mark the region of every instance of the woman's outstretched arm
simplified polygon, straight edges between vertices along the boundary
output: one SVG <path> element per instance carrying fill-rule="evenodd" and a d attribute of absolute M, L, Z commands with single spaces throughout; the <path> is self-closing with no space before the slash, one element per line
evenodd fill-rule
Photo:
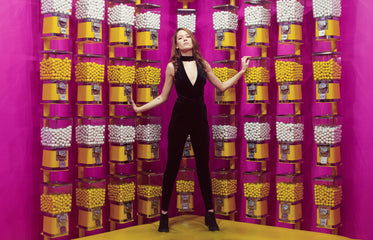
<path fill-rule="evenodd" d="M 207 76 L 207 78 L 219 91 L 223 92 L 229 88 L 237 82 L 240 77 L 244 74 L 248 67 L 250 60 L 248 60 L 249 56 L 245 56 L 241 58 L 241 65 L 242 67 L 240 71 L 234 76 L 228 80 L 224 82 L 223 82 L 214 74 L 210 65 L 206 62 L 205 63 L 205 68 Z"/>
<path fill-rule="evenodd" d="M 156 107 L 167 101 L 171 92 L 174 81 L 174 67 L 172 63 L 170 61 L 167 66 L 165 75 L 165 81 L 161 94 L 157 97 L 148 103 L 139 107 L 137 106 L 133 100 L 132 101 L 132 107 L 135 112 L 138 113 L 144 112 Z"/>

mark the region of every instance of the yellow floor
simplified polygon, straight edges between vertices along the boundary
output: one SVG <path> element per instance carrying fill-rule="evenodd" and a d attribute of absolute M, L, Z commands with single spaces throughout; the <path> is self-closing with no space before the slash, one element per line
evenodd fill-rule
<path fill-rule="evenodd" d="M 231 221 L 218 219 L 217 221 L 221 231 L 215 232 L 209 232 L 207 227 L 204 224 L 204 217 L 193 215 L 185 215 L 172 218 L 169 220 L 170 232 L 168 233 L 159 233 L 157 230 L 159 222 L 156 222 L 149 224 L 140 225 L 87 237 L 81 238 L 79 239 L 90 240 L 141 240 L 145 239 L 158 240 L 241 240 L 300 240 L 346 240 L 351 239 L 344 237 L 335 235 L 290 229 L 253 224 Z"/>

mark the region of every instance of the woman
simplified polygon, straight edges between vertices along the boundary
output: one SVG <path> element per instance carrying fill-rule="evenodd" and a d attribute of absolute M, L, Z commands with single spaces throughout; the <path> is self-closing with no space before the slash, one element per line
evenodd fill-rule
<path fill-rule="evenodd" d="M 218 231 L 219 228 L 216 222 L 212 200 L 211 179 L 209 169 L 209 128 L 207 120 L 206 106 L 204 102 L 204 88 L 207 78 L 212 85 L 222 92 L 226 90 L 236 83 L 246 70 L 248 66 L 248 57 L 242 57 L 242 67 L 241 71 L 231 78 L 223 83 L 215 75 L 212 70 L 210 65 L 201 56 L 198 43 L 192 33 L 188 30 L 184 28 L 178 28 L 174 36 L 171 57 L 166 69 L 165 83 L 161 94 L 150 102 L 138 108 L 132 100 L 132 106 L 135 112 L 140 113 L 151 109 L 163 103 L 168 100 L 171 90 L 174 84 L 177 92 L 178 97 L 174 106 L 168 132 L 168 159 L 163 181 L 160 224 L 158 232 L 169 232 L 168 221 L 168 210 L 174 184 L 179 168 L 185 143 L 189 134 L 195 155 L 197 174 L 206 210 L 205 219 L 205 223 L 208 227 L 210 231 Z"/>

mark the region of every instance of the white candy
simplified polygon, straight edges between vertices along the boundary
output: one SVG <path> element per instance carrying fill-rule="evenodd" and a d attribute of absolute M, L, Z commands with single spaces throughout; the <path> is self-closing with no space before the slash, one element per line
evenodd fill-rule
<path fill-rule="evenodd" d="M 215 140 L 229 140 L 236 139 L 237 135 L 237 128 L 236 126 L 228 125 L 212 125 L 212 138 Z"/>
<path fill-rule="evenodd" d="M 109 133 L 108 135 L 109 139 L 109 142 L 114 143 L 120 144 L 124 144 L 133 143 L 135 140 L 135 136 L 136 130 L 135 132 L 135 127 L 131 126 L 117 125 L 108 125 L 108 129 Z"/>
<path fill-rule="evenodd" d="M 244 132 L 246 141 L 251 142 L 261 142 L 270 140 L 270 132 L 271 128 L 269 123 L 250 122 L 246 122 L 244 125 Z"/>
<path fill-rule="evenodd" d="M 304 6 L 297 0 L 278 0 L 276 5 L 277 11 L 277 22 L 303 22 L 304 8 Z"/>
<path fill-rule="evenodd" d="M 133 26 L 135 22 L 135 7 L 132 7 L 121 3 L 121 4 L 113 6 L 112 8 L 108 7 L 108 24 L 111 25 L 124 24 Z"/>
<path fill-rule="evenodd" d="M 277 141 L 282 142 L 298 142 L 303 141 L 303 136 L 304 124 L 300 123 L 295 123 L 297 124 L 292 123 L 276 122 L 276 133 Z"/>
<path fill-rule="evenodd" d="M 149 124 L 145 125 L 140 125 L 136 126 L 136 140 L 140 141 L 149 142 L 156 142 L 161 140 L 161 125 L 159 124 Z"/>
<path fill-rule="evenodd" d="M 76 141 L 78 144 L 93 145 L 100 145 L 104 144 L 105 134 L 104 136 L 105 130 L 105 125 L 79 125 L 75 127 L 76 133 Z"/>
<path fill-rule="evenodd" d="M 237 30 L 238 22 L 238 15 L 229 11 L 219 11 L 213 13 L 213 27 L 215 31 L 220 30 L 232 30 L 236 31 Z"/>
<path fill-rule="evenodd" d="M 342 134 L 342 125 L 331 126 L 327 125 L 318 125 L 314 127 L 314 136 L 316 144 L 321 145 L 325 144 L 330 145 L 332 145 L 337 144 L 341 142 Z"/>
<path fill-rule="evenodd" d="M 69 147 L 71 146 L 72 130 L 72 126 L 68 126 L 65 128 L 55 128 L 43 127 L 41 130 L 41 143 L 43 146 L 52 147 L 62 148 Z"/>
<path fill-rule="evenodd" d="M 72 4 L 72 0 L 41 0 L 41 12 L 42 14 L 53 13 L 58 13 L 66 15 L 71 15 Z"/>
<path fill-rule="evenodd" d="M 135 24 L 136 29 L 155 29 L 159 30 L 160 28 L 160 14 L 155 13 L 148 11 L 149 12 L 141 13 L 136 15 L 136 26 Z"/>
<path fill-rule="evenodd" d="M 327 17 L 340 17 L 341 15 L 342 9 L 341 4 L 341 0 L 313 0 L 313 14 L 314 18 Z"/>
<path fill-rule="evenodd" d="M 78 20 L 87 19 L 91 19 L 104 20 L 105 6 L 105 0 L 78 0 L 75 5 L 76 9 L 76 17 Z"/>
<path fill-rule="evenodd" d="M 246 26 L 250 26 L 261 25 L 270 26 L 271 14 L 270 9 L 267 9 L 262 6 L 249 6 L 244 9 L 245 18 L 245 24 Z"/>
<path fill-rule="evenodd" d="M 185 28 L 189 30 L 194 33 L 195 31 L 196 20 L 196 16 L 193 12 L 193 14 L 184 15 L 178 14 L 177 17 L 177 23 L 178 28 Z"/>

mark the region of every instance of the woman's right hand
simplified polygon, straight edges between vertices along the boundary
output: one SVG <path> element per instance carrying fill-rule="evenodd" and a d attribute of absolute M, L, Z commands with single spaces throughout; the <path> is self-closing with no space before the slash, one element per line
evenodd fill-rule
<path fill-rule="evenodd" d="M 134 112 L 139 113 L 140 111 L 139 107 L 136 105 L 132 98 L 131 99 L 131 103 L 133 111 L 136 111 Z"/>

